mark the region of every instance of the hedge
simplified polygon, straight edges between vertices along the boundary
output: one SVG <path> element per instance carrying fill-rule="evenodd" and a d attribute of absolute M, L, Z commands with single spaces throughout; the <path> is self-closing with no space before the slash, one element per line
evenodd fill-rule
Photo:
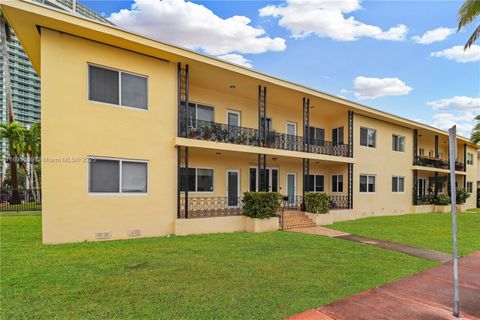
<path fill-rule="evenodd" d="M 330 208 L 330 202 L 329 198 L 327 194 L 323 192 L 310 192 L 305 194 L 305 203 L 306 211 L 312 213 L 316 213 L 321 214 L 328 213 L 328 212 Z"/>
<path fill-rule="evenodd" d="M 280 194 L 276 192 L 245 192 L 243 200 L 243 214 L 248 217 L 255 218 L 264 219 L 276 216 L 279 209 L 280 209 L 281 205 L 282 198 Z"/>

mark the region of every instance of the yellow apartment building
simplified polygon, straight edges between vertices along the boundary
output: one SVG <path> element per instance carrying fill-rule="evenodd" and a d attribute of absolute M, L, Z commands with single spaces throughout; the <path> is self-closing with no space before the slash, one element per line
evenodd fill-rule
<path fill-rule="evenodd" d="M 304 193 L 312 191 L 322 191 L 328 194 L 338 220 L 352 219 L 367 216 L 428 212 L 434 210 L 429 194 L 448 193 L 448 136 L 444 131 L 232 64 L 147 38 L 104 24 L 26 1 L 15 0 L 1 3 L 1 9 L 23 45 L 41 79 L 42 131 L 43 243 L 53 243 L 214 232 L 245 231 L 245 220 L 241 213 L 241 195 L 247 191 L 275 191 L 285 196 L 284 207 L 290 210 L 301 210 Z M 472 193 L 465 206 L 470 209 L 476 205 L 477 148 L 464 138 L 457 137 L 456 184 Z"/>

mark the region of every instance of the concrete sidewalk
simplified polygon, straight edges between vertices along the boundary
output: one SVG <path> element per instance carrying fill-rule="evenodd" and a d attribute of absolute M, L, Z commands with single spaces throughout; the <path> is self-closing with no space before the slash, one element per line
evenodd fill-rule
<path fill-rule="evenodd" d="M 453 266 L 450 262 L 441 266 L 435 267 L 416 274 L 382 286 L 359 293 L 317 309 L 313 309 L 288 318 L 298 320 L 302 319 L 321 320 L 372 320 L 387 319 L 391 320 L 418 319 L 426 320 L 435 319 L 459 319 L 452 316 L 453 284 Z M 460 306 L 461 316 L 466 320 L 480 320 L 480 251 L 459 259 L 460 297 Z"/>

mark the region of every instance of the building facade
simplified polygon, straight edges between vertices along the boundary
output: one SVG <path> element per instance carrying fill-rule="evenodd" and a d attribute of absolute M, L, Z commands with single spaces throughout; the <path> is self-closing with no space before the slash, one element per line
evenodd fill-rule
<path fill-rule="evenodd" d="M 12 100 L 15 121 L 16 121 L 27 127 L 34 123 L 39 122 L 41 118 L 40 89 L 40 79 L 32 66 L 30 61 L 15 33 L 13 31 L 8 42 L 9 66 L 11 78 Z M 77 14 L 90 19 L 106 23 L 110 23 L 109 21 L 82 4 L 72 0 L 53 0 L 49 1 L 41 0 L 37 0 L 37 2 L 62 10 Z M 7 123 L 7 116 L 5 82 L 3 73 L 4 67 L 3 62 L 0 66 L 0 123 Z M 1 141 L 1 151 L 3 155 L 7 154 L 7 142 Z"/>
<path fill-rule="evenodd" d="M 448 193 L 448 137 L 446 132 L 254 71 L 149 39 L 109 26 L 81 19 L 55 10 L 21 1 L 11 1 L 1 6 L 28 51 L 34 67 L 42 73 L 43 242 L 50 243 L 132 238 L 142 236 L 240 231 L 245 230 L 245 219 L 241 215 L 241 195 L 247 191 L 271 191 L 283 194 L 286 210 L 302 210 L 303 194 L 312 191 L 322 191 L 328 194 L 332 207 L 342 219 L 433 211 L 431 195 Z M 457 137 L 456 186 L 468 188 L 477 182 L 477 148 L 464 138 Z M 475 207 L 476 196 L 473 191 L 465 206 Z M 70 121 L 63 120 L 67 114 Z"/>

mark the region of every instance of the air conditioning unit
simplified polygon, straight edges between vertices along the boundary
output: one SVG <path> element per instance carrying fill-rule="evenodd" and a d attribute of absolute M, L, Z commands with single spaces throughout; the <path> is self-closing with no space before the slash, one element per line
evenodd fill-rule
<path fill-rule="evenodd" d="M 97 232 L 96 234 L 95 232 L 95 237 L 97 240 L 101 240 L 110 239 L 111 237 L 111 232 Z"/>
<path fill-rule="evenodd" d="M 127 230 L 127 235 L 130 237 L 137 237 L 141 235 L 140 230 L 138 229 L 131 229 Z"/>

